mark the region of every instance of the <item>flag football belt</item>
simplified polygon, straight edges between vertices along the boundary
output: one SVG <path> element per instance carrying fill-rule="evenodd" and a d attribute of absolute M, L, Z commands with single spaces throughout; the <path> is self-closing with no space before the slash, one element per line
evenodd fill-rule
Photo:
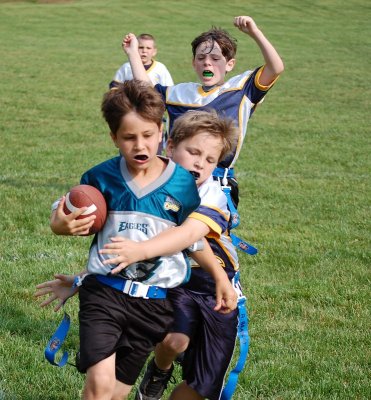
<path fill-rule="evenodd" d="M 230 229 L 236 228 L 240 223 L 240 218 L 236 208 L 232 200 L 231 195 L 231 188 L 228 184 L 228 178 L 234 178 L 234 168 L 222 168 L 218 167 L 213 170 L 213 176 L 217 178 L 226 197 L 229 210 L 231 214 L 231 224 Z M 250 255 L 254 255 L 258 253 L 258 250 L 247 242 L 242 239 L 231 233 L 230 235 L 233 245 L 238 249 Z"/>
<path fill-rule="evenodd" d="M 235 289 L 238 295 L 238 302 L 237 304 L 239 313 L 238 315 L 238 319 L 237 336 L 239 340 L 239 346 L 240 354 L 238 359 L 236 365 L 230 373 L 227 381 L 223 389 L 222 394 L 220 398 L 222 400 L 230 400 L 235 392 L 238 380 L 239 373 L 243 370 L 246 360 L 248 356 L 249 346 L 250 338 L 249 340 L 248 325 L 248 318 L 246 306 L 246 298 L 247 297 L 243 296 L 241 286 L 239 280 L 239 272 L 237 272 L 232 282 Z"/>
<path fill-rule="evenodd" d="M 140 282 L 136 282 L 117 277 L 106 276 L 100 275 L 96 275 L 97 280 L 103 284 L 111 287 L 133 297 L 148 299 L 166 299 L 167 289 L 156 286 L 152 286 L 146 285 Z M 62 367 L 67 364 L 75 365 L 68 363 L 68 352 L 66 351 L 63 353 L 59 361 L 56 361 L 56 354 L 60 349 L 66 338 L 70 327 L 70 317 L 67 312 L 64 312 L 64 316 L 60 324 L 49 341 L 45 349 L 44 354 L 48 362 L 55 366 Z M 76 276 L 73 286 L 75 288 L 82 285 L 82 279 Z"/>
<path fill-rule="evenodd" d="M 167 289 L 156 286 L 152 286 L 143 284 L 143 283 L 125 279 L 118 277 L 100 275 L 96 275 L 96 279 L 101 283 L 129 295 L 129 296 L 147 299 L 162 299 L 166 298 Z"/>
<path fill-rule="evenodd" d="M 232 229 L 238 226 L 240 222 L 240 218 L 236 208 L 232 200 L 231 195 L 231 188 L 228 184 L 228 178 L 234 178 L 234 168 L 224 168 L 218 167 L 213 170 L 213 176 L 217 178 L 225 195 L 226 195 L 228 207 L 230 211 L 231 215 L 231 229 Z"/>
<path fill-rule="evenodd" d="M 59 350 L 64 342 L 70 328 L 70 323 L 71 323 L 69 314 L 65 310 L 64 316 L 60 324 L 57 329 L 52 336 L 47 345 L 44 352 L 45 357 L 49 363 L 55 366 L 62 367 L 67 364 L 73 365 L 75 364 L 68 363 L 68 353 L 69 352 L 65 351 L 60 358 L 59 363 L 56 359 L 56 355 Z M 80 286 L 81 286 L 83 280 L 86 275 L 82 277 L 78 276 L 75 277 L 74 282 L 71 289 L 73 290 Z M 64 305 L 67 300 L 66 299 L 63 305 Z"/>

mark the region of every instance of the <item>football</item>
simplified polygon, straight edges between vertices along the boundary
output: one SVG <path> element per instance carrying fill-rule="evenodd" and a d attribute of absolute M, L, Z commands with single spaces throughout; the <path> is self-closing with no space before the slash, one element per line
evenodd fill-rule
<path fill-rule="evenodd" d="M 88 207 L 88 209 L 76 219 L 80 219 L 88 217 L 92 215 L 96 215 L 96 218 L 92 226 L 89 231 L 89 235 L 95 234 L 101 230 L 105 223 L 107 215 L 107 207 L 105 199 L 101 192 L 93 186 L 87 185 L 77 185 L 70 189 L 66 196 L 64 207 L 65 214 L 69 214 L 82 207 Z"/>

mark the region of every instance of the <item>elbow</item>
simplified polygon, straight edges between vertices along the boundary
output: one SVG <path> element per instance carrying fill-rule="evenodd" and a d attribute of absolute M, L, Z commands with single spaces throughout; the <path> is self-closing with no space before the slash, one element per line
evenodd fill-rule
<path fill-rule="evenodd" d="M 274 66 L 274 72 L 277 76 L 283 73 L 285 68 L 284 69 L 284 64 L 281 58 L 278 59 Z"/>

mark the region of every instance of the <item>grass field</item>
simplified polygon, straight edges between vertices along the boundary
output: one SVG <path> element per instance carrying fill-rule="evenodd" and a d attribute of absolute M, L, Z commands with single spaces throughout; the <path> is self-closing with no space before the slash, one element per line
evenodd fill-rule
<path fill-rule="evenodd" d="M 0 262 L 0 400 L 69 400 L 78 398 L 84 379 L 72 366 L 60 369 L 51 366 L 42 358 L 45 344 L 63 316 L 48 309 L 40 309 L 33 296 L 35 284 L 50 278 L 53 273 L 78 271 L 85 262 L 90 239 L 58 237 L 51 234 L 48 223 L 51 202 L 79 181 L 81 173 L 93 165 L 116 154 L 100 114 L 100 101 L 115 71 L 126 59 L 120 49 L 121 37 L 128 32 L 150 32 L 156 36 L 159 47 L 158 59 L 167 65 L 176 82 L 196 80 L 191 65 L 190 43 L 194 36 L 214 25 L 228 29 L 238 39 L 237 72 L 260 65 L 262 58 L 255 44 L 232 26 L 232 16 L 251 15 L 284 58 L 286 70 L 250 123 L 248 137 L 237 166 L 241 195 L 240 211 L 243 222 L 237 232 L 260 249 L 256 257 L 240 256 L 242 279 L 248 301 L 251 341 L 249 360 L 241 377 L 234 399 L 371 399 L 370 370 L 371 349 L 370 330 L 370 81 L 369 64 L 371 57 L 370 3 L 364 0 L 342 0 L 212 1 L 138 0 L 130 3 L 116 0 L 46 1 L 0 1 Z M 66 305 L 73 318 L 73 325 L 65 347 L 73 353 L 78 347 L 77 299 L 73 299 Z"/>

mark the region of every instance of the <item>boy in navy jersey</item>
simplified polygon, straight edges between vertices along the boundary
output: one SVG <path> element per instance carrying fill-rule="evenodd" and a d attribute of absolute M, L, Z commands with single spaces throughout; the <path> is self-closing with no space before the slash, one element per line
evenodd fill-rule
<path fill-rule="evenodd" d="M 103 114 L 110 128 L 112 140 L 120 151 L 120 155 L 92 168 L 82 176 L 81 183 L 95 186 L 101 191 L 107 201 L 108 215 L 104 228 L 94 237 L 90 250 L 86 276 L 79 290 L 80 359 L 79 370 L 87 373 L 83 395 L 83 399 L 121 399 L 129 393 L 149 354 L 157 343 L 164 338 L 173 320 L 172 306 L 167 297 L 167 290 L 187 281 L 189 277 L 188 262 L 178 243 L 167 242 L 167 252 L 157 248 L 154 257 L 138 262 L 134 262 L 118 274 L 116 265 L 108 255 L 102 253 L 103 245 L 113 237 L 147 241 L 162 231 L 172 229 L 188 220 L 189 215 L 199 204 L 199 198 L 193 175 L 170 160 L 156 156 L 157 147 L 162 135 L 162 116 L 164 108 L 161 98 L 149 85 L 135 80 L 126 82 L 105 95 L 102 105 Z M 85 209 L 66 215 L 63 211 L 64 197 L 52 213 L 51 226 L 54 233 L 71 235 L 86 233 L 94 219 L 75 220 Z M 219 267 L 216 259 L 208 267 L 225 296 L 223 304 L 228 310 L 230 299 L 236 295 L 225 274 Z M 203 233 L 192 232 L 183 242 L 186 247 L 203 237 Z M 134 228 L 121 231 L 120 227 L 123 223 Z M 147 229 L 134 229 L 139 224 Z"/>
<path fill-rule="evenodd" d="M 255 109 L 283 71 L 284 67 L 279 54 L 257 26 L 252 18 L 248 16 L 239 16 L 234 18 L 234 26 L 251 37 L 259 47 L 263 56 L 265 64 L 261 66 L 225 80 L 227 74 L 233 70 L 236 61 L 235 57 L 237 48 L 236 40 L 225 31 L 218 28 L 214 28 L 198 36 L 192 41 L 193 67 L 201 83 L 180 83 L 171 87 L 158 84 L 154 86 L 161 94 L 165 103 L 169 118 L 169 132 L 171 132 L 175 119 L 188 110 L 196 110 L 215 109 L 218 114 L 232 118 L 235 122 L 239 130 L 239 139 L 231 154 L 220 161 L 214 175 L 221 180 L 223 177 L 227 178 L 232 188 L 232 196 L 236 206 L 238 202 L 238 188 L 234 176 L 234 167 L 243 144 L 247 130 L 247 124 Z M 148 77 L 142 65 L 138 51 L 138 43 L 134 34 L 130 33 L 124 37 L 122 45 L 124 50 L 128 56 L 132 69 L 135 78 L 148 81 Z"/>

